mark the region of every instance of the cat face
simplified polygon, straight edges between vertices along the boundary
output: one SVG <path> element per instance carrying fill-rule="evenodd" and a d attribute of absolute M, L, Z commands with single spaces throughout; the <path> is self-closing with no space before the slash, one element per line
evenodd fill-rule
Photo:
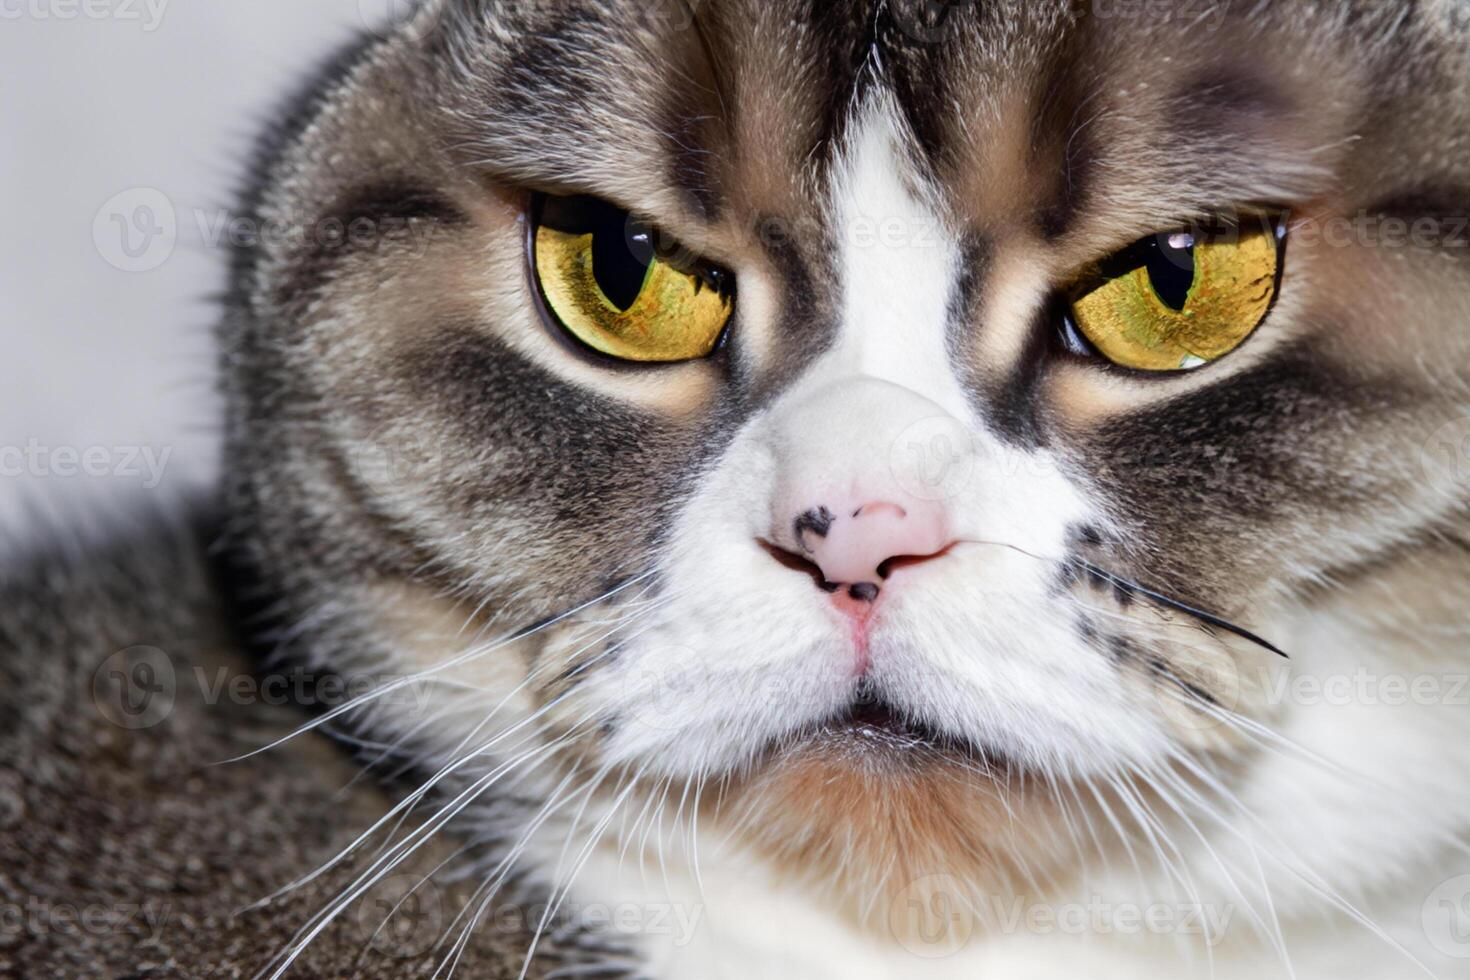
<path fill-rule="evenodd" d="M 1289 622 L 1321 581 L 1359 572 L 1414 537 L 1454 523 L 1464 501 L 1424 475 L 1423 446 L 1464 404 L 1470 340 L 1469 154 L 1454 144 L 1470 122 L 1464 91 L 1465 57 L 1446 9 L 1238 4 L 1193 19 L 1126 4 L 567 3 L 433 3 L 395 36 L 360 54 L 272 167 L 260 214 L 293 227 L 361 229 L 329 243 L 312 234 L 246 258 L 231 341 L 234 444 L 247 456 L 231 492 L 255 527 L 249 553 L 303 618 L 331 606 L 317 651 L 347 669 L 364 650 L 459 680 L 434 719 L 378 719 L 446 755 L 512 729 L 541 746 L 553 782 L 574 769 L 656 792 L 719 784 L 721 819 L 777 860 L 865 888 L 929 868 L 989 880 L 1060 857 L 1067 809 L 1184 765 L 1247 778 L 1255 748 L 1242 721 L 1282 709 L 1258 700 Z M 477 642 L 536 623 L 512 645 Z M 1399 223 L 1427 233 L 1388 245 Z"/>

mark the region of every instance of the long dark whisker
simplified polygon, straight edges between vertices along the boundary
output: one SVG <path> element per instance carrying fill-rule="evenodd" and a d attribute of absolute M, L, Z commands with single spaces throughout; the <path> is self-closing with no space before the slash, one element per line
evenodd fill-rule
<path fill-rule="evenodd" d="M 1127 594 L 1143 597 L 1196 619 L 1210 626 L 1223 630 L 1286 659 L 1291 659 L 1287 653 L 1262 637 L 1215 614 L 1208 612 L 1117 575 L 1082 559 L 1073 559 L 1074 563 L 1090 575 L 1103 580 Z"/>
<path fill-rule="evenodd" d="M 1048 558 L 1007 542 L 968 538 L 963 542 L 1005 548 L 1040 561 L 1071 565 L 1131 596 L 1140 596 L 1189 616 L 1206 625 L 1223 630 L 1286 659 L 1290 659 L 1289 655 L 1277 646 L 1258 635 L 1223 618 L 1108 571 L 1086 560 L 1072 557 L 1064 558 Z"/>

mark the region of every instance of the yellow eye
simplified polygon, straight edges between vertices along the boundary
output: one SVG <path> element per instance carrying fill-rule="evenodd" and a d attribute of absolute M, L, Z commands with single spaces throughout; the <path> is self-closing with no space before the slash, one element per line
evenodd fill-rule
<path fill-rule="evenodd" d="M 1284 249 L 1284 223 L 1268 219 L 1223 230 L 1174 232 L 1147 238 L 1083 272 L 1066 292 L 1070 305 L 1067 342 L 1074 351 L 1092 349 L 1122 367 L 1148 371 L 1190 370 L 1217 360 L 1242 345 L 1264 320 L 1276 298 Z"/>
<path fill-rule="evenodd" d="M 675 362 L 705 357 L 714 350 L 734 310 L 734 276 L 708 262 L 685 255 L 677 244 L 660 240 L 657 231 L 609 203 L 589 196 L 562 197 L 543 195 L 533 202 L 531 260 L 537 285 L 547 310 L 568 333 L 590 348 L 615 358 L 643 362 Z"/>

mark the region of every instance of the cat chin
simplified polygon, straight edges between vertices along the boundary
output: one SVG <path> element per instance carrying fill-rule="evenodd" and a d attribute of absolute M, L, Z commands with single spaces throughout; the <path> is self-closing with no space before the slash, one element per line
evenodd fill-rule
<path fill-rule="evenodd" d="M 1075 841 L 1066 836 L 1064 819 L 1049 793 L 1027 791 L 1027 775 L 1007 759 L 971 756 L 967 750 L 871 729 L 853 732 L 826 727 L 768 756 L 747 775 L 732 781 L 714 819 L 782 876 L 821 891 L 867 930 L 889 929 L 884 912 L 918 889 L 938 887 L 954 899 L 1025 892 L 1037 879 L 1062 881 L 1066 854 L 1075 858 Z"/>

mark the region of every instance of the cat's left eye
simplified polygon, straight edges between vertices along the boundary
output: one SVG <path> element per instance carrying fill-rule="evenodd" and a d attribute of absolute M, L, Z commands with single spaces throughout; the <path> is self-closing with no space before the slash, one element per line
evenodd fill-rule
<path fill-rule="evenodd" d="M 728 271 L 692 255 L 657 230 L 606 201 L 594 197 L 537 195 L 532 205 L 530 257 L 536 288 L 557 325 L 586 347 L 618 359 L 641 362 L 679 362 L 708 356 L 717 346 L 734 310 L 734 278 Z"/>
<path fill-rule="evenodd" d="M 1266 318 L 1279 288 L 1284 250 L 1284 220 L 1279 216 L 1269 216 L 1228 227 L 1183 229 L 1149 237 L 1082 271 L 1065 291 L 1067 307 L 1063 328 L 1068 347 L 1078 353 L 1098 353 L 1119 366 L 1148 372 L 1190 370 L 1214 362 L 1240 347 Z"/>

